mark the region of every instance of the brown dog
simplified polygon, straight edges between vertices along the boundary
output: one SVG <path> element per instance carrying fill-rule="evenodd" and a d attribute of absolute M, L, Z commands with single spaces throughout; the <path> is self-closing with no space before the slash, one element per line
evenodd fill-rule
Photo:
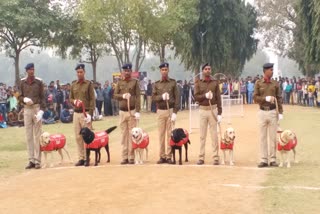
<path fill-rule="evenodd" d="M 293 152 L 293 159 L 295 163 L 297 163 L 296 160 L 295 155 L 296 157 L 296 152 L 295 148 L 297 144 L 297 140 L 296 136 L 292 131 L 288 130 L 285 130 L 281 132 L 280 133 L 278 144 L 278 150 L 280 153 L 280 162 L 279 167 L 283 167 L 285 158 L 286 160 L 288 169 L 289 168 L 291 167 L 290 159 L 288 153 L 288 152 L 292 150 Z"/>

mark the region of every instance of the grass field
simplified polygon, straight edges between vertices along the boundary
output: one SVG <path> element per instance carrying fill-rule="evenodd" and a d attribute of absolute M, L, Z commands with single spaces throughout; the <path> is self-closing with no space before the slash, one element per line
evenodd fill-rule
<path fill-rule="evenodd" d="M 282 129 L 291 129 L 297 134 L 298 138 L 297 154 L 298 164 L 293 164 L 291 168 L 278 168 L 265 171 L 266 172 L 256 177 L 252 171 L 247 174 L 253 177 L 248 178 L 248 184 L 250 184 L 250 179 L 258 179 L 259 187 L 252 192 L 257 193 L 256 198 L 264 213 L 320 213 L 320 209 L 319 205 L 320 199 L 320 157 L 319 153 L 320 149 L 319 139 L 320 121 L 320 109 L 295 106 L 284 106 L 285 113 L 284 114 L 285 119 L 281 123 Z M 5 183 L 25 173 L 24 167 L 27 163 L 27 155 L 25 141 L 25 132 L 24 128 L 9 128 L 7 129 L 0 129 L 0 184 Z M 77 161 L 76 153 L 77 155 L 72 124 L 59 124 L 43 126 L 43 129 L 51 133 L 64 133 L 68 140 L 68 149 L 74 161 Z M 225 174 L 226 182 L 233 181 L 237 181 L 236 177 L 224 173 L 231 168 L 225 168 L 221 167 L 212 172 L 202 168 L 195 168 L 194 171 L 203 173 L 208 180 L 208 188 L 213 188 L 212 191 L 216 191 L 214 186 L 219 184 L 219 180 L 210 180 L 208 176 L 212 176 L 222 173 L 222 178 Z M 157 126 L 155 114 L 151 113 L 142 113 L 141 126 L 149 133 L 157 133 Z M 115 149 L 119 150 L 120 129 L 116 129 L 110 136 L 111 160 L 119 162 L 119 154 L 114 151 Z M 118 125 L 118 117 L 107 117 L 102 121 L 94 122 L 94 130 L 102 130 L 114 125 Z M 245 122 L 255 125 L 256 121 L 251 118 L 256 116 L 257 109 L 256 105 L 245 106 L 245 114 L 251 116 L 249 120 L 245 117 Z M 197 183 L 197 174 L 192 174 L 191 168 L 186 172 L 180 171 L 182 175 L 187 173 L 189 177 L 189 183 L 193 182 Z M 241 189 L 235 191 L 231 188 L 223 187 L 222 193 L 233 195 L 241 194 Z M 197 142 L 193 140 L 191 146 L 191 158 L 194 163 L 199 148 L 193 148 Z M 148 170 L 155 170 L 150 175 L 152 179 L 156 179 L 155 175 L 158 170 L 168 171 L 168 168 L 150 166 Z M 178 120 L 188 121 L 188 112 L 178 113 Z M 248 133 L 238 132 L 237 136 L 244 138 L 257 130 L 248 130 Z M 245 176 L 244 174 L 246 169 L 234 168 L 233 171 L 240 176 Z M 248 155 L 247 161 L 240 159 L 240 164 L 252 166 L 252 162 L 248 161 L 250 157 Z M 240 210 L 227 210 L 219 213 L 244 213 Z M 129 169 L 123 168 L 113 168 L 114 171 L 118 170 L 123 173 L 128 173 Z M 141 177 L 140 173 L 144 174 L 144 168 L 138 167 L 136 173 Z M 78 173 L 71 169 L 64 172 L 67 174 Z M 254 210 L 249 211 L 245 211 L 245 213 L 260 213 L 260 211 Z M 54 155 L 54 160 L 58 162 L 58 155 Z M 246 144 L 251 142 L 241 142 L 243 148 Z M 244 192 L 243 197 L 253 191 Z M 213 201 L 219 198 L 210 196 Z M 197 192 L 202 190 L 195 188 L 193 191 Z M 223 201 L 223 195 L 219 195 L 221 201 Z M 207 188 L 202 183 L 203 191 Z M 186 128 L 190 124 L 183 123 Z M 197 140 L 199 137 L 190 135 Z M 150 151 L 156 156 L 156 151 Z M 263 171 L 257 170 L 257 175 Z M 209 213 L 200 210 L 199 213 Z M 251 143 L 256 143 L 254 138 Z M 153 157 L 153 162 L 158 157 Z M 242 197 L 240 201 L 246 201 Z M 45 174 L 45 172 L 37 173 L 38 174 Z M 254 153 L 253 158 L 257 157 Z M 105 170 L 100 168 L 96 170 Z M 239 154 L 235 155 L 239 158 Z"/>

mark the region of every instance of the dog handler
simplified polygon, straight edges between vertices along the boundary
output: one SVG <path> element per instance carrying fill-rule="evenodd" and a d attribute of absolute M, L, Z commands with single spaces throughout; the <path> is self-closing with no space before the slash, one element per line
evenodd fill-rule
<path fill-rule="evenodd" d="M 172 153 L 170 143 L 170 139 L 172 128 L 172 122 L 175 122 L 177 112 L 179 108 L 179 104 L 180 98 L 176 81 L 168 77 L 169 69 L 169 64 L 165 62 L 159 66 L 161 75 L 161 80 L 156 81 L 153 87 L 152 94 L 152 100 L 157 103 L 158 126 L 159 137 L 160 149 L 160 158 L 157 164 L 167 163 L 171 164 L 173 163 L 171 159 Z M 165 138 L 167 135 L 167 154 L 165 151 Z M 169 111 L 167 108 L 167 101 L 169 105 Z"/>
<path fill-rule="evenodd" d="M 43 113 L 46 107 L 45 101 L 44 90 L 44 85 L 42 80 L 34 76 L 34 63 L 28 63 L 25 67 L 27 74 L 26 78 L 21 79 L 20 86 L 20 93 L 19 100 L 24 106 L 24 122 L 26 130 L 27 148 L 28 149 L 29 163 L 24 169 L 29 169 L 33 168 L 37 169 L 41 168 L 41 160 L 40 141 L 40 137 L 42 129 L 42 119 Z"/>
<path fill-rule="evenodd" d="M 273 167 L 277 167 L 278 165 L 276 162 L 276 137 L 278 124 L 278 120 L 284 119 L 282 113 L 283 113 L 281 92 L 279 85 L 276 80 L 270 80 L 273 75 L 273 63 L 267 63 L 263 65 L 264 78 L 257 81 L 255 85 L 254 92 L 254 101 L 259 104 L 260 108 L 258 113 L 258 117 L 260 133 L 260 155 L 261 161 L 258 165 L 259 168 L 268 166 L 268 159 L 270 161 L 269 165 Z M 270 154 L 268 158 L 268 140 L 270 138 L 269 147 L 269 152 Z M 278 104 L 278 112 L 277 114 L 276 107 L 276 100 Z"/>
<path fill-rule="evenodd" d="M 119 100 L 119 109 L 121 134 L 122 156 L 122 160 L 121 164 L 134 164 L 134 151 L 132 147 L 131 138 L 131 131 L 136 125 L 136 121 L 140 119 L 140 89 L 138 80 L 131 77 L 132 71 L 132 63 L 127 63 L 122 66 L 122 78 L 117 84 L 113 95 L 115 99 Z M 128 101 L 130 105 L 128 110 Z"/>
<path fill-rule="evenodd" d="M 80 129 L 86 127 L 91 128 L 91 119 L 93 115 L 93 112 L 95 108 L 95 97 L 93 85 L 90 80 L 85 80 L 85 64 L 78 64 L 75 69 L 77 73 L 77 80 L 73 81 L 71 86 L 70 93 L 70 101 L 74 106 L 74 110 L 73 121 L 76 140 L 78 151 L 79 161 L 74 166 L 81 166 L 85 165 L 85 145 L 82 137 L 80 134 Z M 86 112 L 86 116 L 85 116 L 83 112 Z"/>
<path fill-rule="evenodd" d="M 207 63 L 202 66 L 202 79 L 195 82 L 195 86 L 194 91 L 195 95 L 195 99 L 199 104 L 200 128 L 200 151 L 198 165 L 204 164 L 205 156 L 205 147 L 208 125 L 211 138 L 213 155 L 213 165 L 219 165 L 219 157 L 218 153 L 219 149 L 218 142 L 217 123 L 220 123 L 222 118 L 221 115 L 222 114 L 221 97 L 218 81 L 211 79 L 211 66 Z M 212 113 L 212 109 L 215 115 L 216 113 L 217 115 L 216 119 Z M 211 103 L 210 107 L 209 99 Z"/>

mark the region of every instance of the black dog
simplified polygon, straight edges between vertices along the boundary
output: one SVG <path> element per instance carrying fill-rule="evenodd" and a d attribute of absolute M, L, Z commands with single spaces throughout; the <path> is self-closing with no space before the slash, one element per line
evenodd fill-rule
<path fill-rule="evenodd" d="M 182 165 L 182 145 L 184 145 L 186 153 L 185 154 L 185 162 L 188 162 L 188 144 L 191 144 L 189 138 L 187 130 L 181 129 L 183 128 L 176 128 L 178 129 L 174 129 L 171 134 L 170 145 L 172 150 L 173 156 L 173 160 L 172 164 L 176 164 L 175 153 L 175 149 L 179 150 L 179 165 Z"/>
<path fill-rule="evenodd" d="M 105 147 L 107 154 L 108 158 L 107 162 L 110 162 L 109 141 L 108 143 L 109 139 L 108 134 L 110 133 L 117 128 L 117 126 L 113 126 L 107 130 L 95 133 L 90 130 L 90 129 L 86 127 L 81 129 L 80 134 L 82 137 L 86 145 L 85 144 L 86 150 L 86 161 L 85 166 L 89 166 L 90 164 L 90 150 L 95 151 L 95 166 L 97 166 L 100 161 L 101 156 L 100 149 L 103 147 Z"/>

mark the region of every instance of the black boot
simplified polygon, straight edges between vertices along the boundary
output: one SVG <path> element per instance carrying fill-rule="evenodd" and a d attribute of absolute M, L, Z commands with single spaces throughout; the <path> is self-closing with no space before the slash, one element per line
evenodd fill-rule
<path fill-rule="evenodd" d="M 85 162 L 84 160 L 80 160 L 74 165 L 77 166 L 82 166 L 86 163 Z"/>
<path fill-rule="evenodd" d="M 26 169 L 30 169 L 35 168 L 35 164 L 31 162 L 29 162 L 29 164 L 24 168 Z"/>

